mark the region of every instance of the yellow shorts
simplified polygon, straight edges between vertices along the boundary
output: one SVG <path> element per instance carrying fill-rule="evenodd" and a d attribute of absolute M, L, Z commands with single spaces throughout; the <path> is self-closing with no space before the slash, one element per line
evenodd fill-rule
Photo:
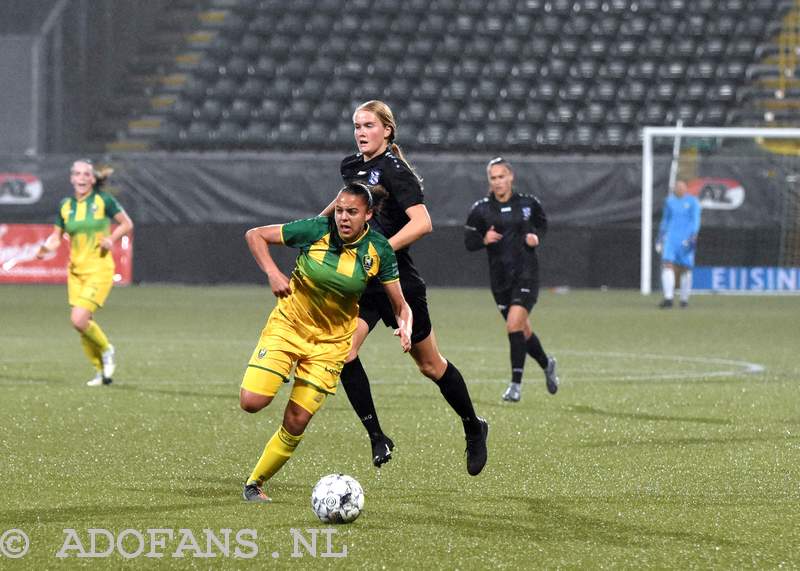
<path fill-rule="evenodd" d="M 113 284 L 113 272 L 103 272 L 84 274 L 77 274 L 69 271 L 67 281 L 69 306 L 74 306 L 81 307 L 93 312 L 103 306 L 111 291 Z"/>
<path fill-rule="evenodd" d="M 249 391 L 267 396 L 274 396 L 283 382 L 288 382 L 293 367 L 296 367 L 294 372 L 295 382 L 290 399 L 313 414 L 321 405 L 326 394 L 335 394 L 340 374 L 351 345 L 351 339 L 338 342 L 312 342 L 298 335 L 294 327 L 282 316 L 278 310 L 274 310 L 262 332 L 259 341 L 252 354 L 241 386 Z"/>

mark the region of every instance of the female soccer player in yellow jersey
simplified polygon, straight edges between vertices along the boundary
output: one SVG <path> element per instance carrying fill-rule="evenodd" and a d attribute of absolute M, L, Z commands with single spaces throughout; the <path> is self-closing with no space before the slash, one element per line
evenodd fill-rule
<path fill-rule="evenodd" d="M 371 229 L 367 222 L 372 216 L 372 196 L 365 184 L 351 183 L 340 190 L 335 201 L 332 215 L 250 229 L 246 234 L 247 243 L 258 265 L 266 275 L 278 303 L 270 315 L 248 364 L 240 390 L 240 405 L 243 410 L 254 413 L 269 405 L 282 383 L 287 382 L 292 368 L 296 365 L 293 387 L 283 417 L 282 424 L 267 443 L 263 453 L 244 486 L 243 496 L 246 501 L 263 502 L 271 501 L 261 488 L 289 459 L 300 442 L 307 425 L 329 394 L 335 394 L 342 367 L 351 347 L 359 309 L 358 301 L 368 281 L 375 277 L 379 280 L 391 303 L 398 326 L 395 332 L 405 353 L 411 349 L 412 314 L 402 294 L 395 254 L 385 237 Z M 269 244 L 282 244 L 300 249 L 290 280 L 277 266 L 269 253 Z"/>
<path fill-rule="evenodd" d="M 113 244 L 133 229 L 132 221 L 114 197 L 100 189 L 107 175 L 98 176 L 89 160 L 81 159 L 73 163 L 70 172 L 70 181 L 74 190 L 73 196 L 64 198 L 61 202 L 54 229 L 36 254 L 40 258 L 59 247 L 63 232 L 69 235 L 71 247 L 68 271 L 68 301 L 71 308 L 71 323 L 78 332 L 85 352 L 97 372 L 87 385 L 92 386 L 110 385 L 115 367 L 114 348 L 103 331 L 93 318 L 94 311 L 102 307 L 112 288 L 115 266 L 111 251 Z M 119 225 L 112 232 L 110 228 L 111 219 Z"/>

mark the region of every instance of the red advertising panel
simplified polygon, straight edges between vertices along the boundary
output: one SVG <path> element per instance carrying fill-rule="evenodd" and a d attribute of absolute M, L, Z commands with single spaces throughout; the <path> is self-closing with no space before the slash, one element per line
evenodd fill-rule
<path fill-rule="evenodd" d="M 0 224 L 0 283 L 67 283 L 67 267 L 69 259 L 69 238 L 63 238 L 60 246 L 56 251 L 46 255 L 43 259 L 37 259 L 35 255 L 53 229 L 53 225 L 45 224 Z M 116 266 L 114 281 L 117 285 L 129 285 L 132 279 L 133 235 L 129 235 L 116 242 L 112 251 Z"/>

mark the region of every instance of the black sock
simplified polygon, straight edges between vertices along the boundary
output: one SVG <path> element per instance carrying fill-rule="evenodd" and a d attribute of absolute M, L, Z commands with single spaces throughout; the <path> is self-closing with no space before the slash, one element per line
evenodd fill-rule
<path fill-rule="evenodd" d="M 544 351 L 540 341 L 536 334 L 532 333 L 530 337 L 526 341 L 527 352 L 531 357 L 535 359 L 542 369 L 546 369 L 548 362 L 548 357 Z"/>
<path fill-rule="evenodd" d="M 510 380 L 514 383 L 521 383 L 523 375 L 526 356 L 526 341 L 522 330 L 508 334 L 510 349 L 510 355 L 512 376 Z"/>
<path fill-rule="evenodd" d="M 441 378 L 435 381 L 445 399 L 451 407 L 461 418 L 466 431 L 473 431 L 480 430 L 480 428 L 467 387 L 460 372 L 453 364 L 448 361 L 447 367 Z"/>
<path fill-rule="evenodd" d="M 371 438 L 383 435 L 373 401 L 367 375 L 358 357 L 352 361 L 345 364 L 341 372 L 340 379 L 346 394 L 352 406 Z"/>

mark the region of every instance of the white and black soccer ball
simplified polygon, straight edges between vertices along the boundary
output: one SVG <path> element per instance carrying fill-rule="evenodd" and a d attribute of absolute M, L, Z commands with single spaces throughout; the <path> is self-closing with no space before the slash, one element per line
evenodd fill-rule
<path fill-rule="evenodd" d="M 349 523 L 355 520 L 360 514 L 364 505 L 364 492 L 359 482 L 350 476 L 342 474 L 331 474 L 321 478 L 313 488 L 311 498 L 312 509 L 323 523 Z"/>

